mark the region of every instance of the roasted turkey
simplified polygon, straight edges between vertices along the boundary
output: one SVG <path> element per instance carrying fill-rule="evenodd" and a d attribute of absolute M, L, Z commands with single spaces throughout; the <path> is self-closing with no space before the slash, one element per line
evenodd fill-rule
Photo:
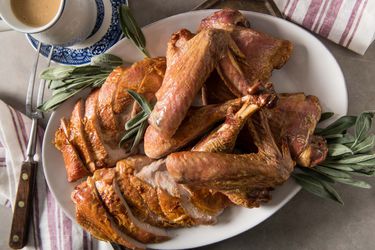
<path fill-rule="evenodd" d="M 257 207 L 271 199 L 270 191 L 288 179 L 296 164 L 306 167 L 311 167 L 324 160 L 328 152 L 324 138 L 313 135 L 322 110 L 318 98 L 301 93 L 283 94 L 275 93 L 273 84 L 269 82 L 272 71 L 282 67 L 291 55 L 293 46 L 289 41 L 278 39 L 250 28 L 250 23 L 239 11 L 227 9 L 216 12 L 202 21 L 196 34 L 184 29 L 172 34 L 167 46 L 166 57 L 148 58 L 138 62 L 129 67 L 122 66 L 115 68 L 101 88 L 93 90 L 86 99 L 77 101 L 69 119 L 62 119 L 60 126 L 56 132 L 54 144 L 61 152 L 66 166 L 68 181 L 72 182 L 87 176 L 86 180 L 77 186 L 71 197 L 76 207 L 77 222 L 98 239 L 115 242 L 132 249 L 146 248 L 144 244 L 166 241 L 170 238 L 164 229 L 216 223 L 218 217 L 227 206 L 237 205 L 249 208 Z M 149 125 L 138 151 L 130 151 L 130 145 L 118 146 L 121 137 L 125 131 L 125 123 L 139 112 L 140 108 L 127 93 L 128 88 L 142 95 L 155 107 L 148 118 Z"/>
<path fill-rule="evenodd" d="M 151 103 L 156 101 L 155 97 L 155 93 L 161 86 L 165 72 L 166 64 L 165 58 L 159 57 L 160 58 L 145 59 L 134 64 L 129 68 L 122 66 L 115 69 L 108 77 L 106 81 L 100 89 L 93 90 L 85 100 L 79 100 L 75 105 L 69 121 L 63 119 L 55 137 L 55 145 L 62 152 L 67 170 L 69 181 L 75 181 L 83 177 L 94 173 L 97 169 L 114 166 L 118 160 L 125 158 L 129 155 L 128 148 L 119 148 L 118 145 L 121 135 L 125 132 L 124 124 L 134 115 L 134 111 L 137 107 L 134 101 L 126 91 L 126 89 L 131 89 L 145 96 Z"/>

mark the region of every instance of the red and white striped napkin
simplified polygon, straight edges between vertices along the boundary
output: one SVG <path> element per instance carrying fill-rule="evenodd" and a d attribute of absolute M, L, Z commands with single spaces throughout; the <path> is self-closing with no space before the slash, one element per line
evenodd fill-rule
<path fill-rule="evenodd" d="M 274 0 L 276 4 L 286 18 L 301 25 L 317 34 L 345 47 L 359 54 L 363 55 L 374 40 L 375 38 L 375 0 Z"/>
<path fill-rule="evenodd" d="M 101 249 L 106 248 L 104 244 L 100 244 L 87 233 L 78 225 L 67 217 L 59 207 L 48 187 L 44 177 L 43 167 L 40 161 L 38 168 L 36 189 L 35 192 L 28 244 L 25 249 L 57 250 L 96 249 Z M 1 112 L 0 119 L 0 205 L 5 206 L 11 209 L 15 200 L 21 164 L 25 157 L 26 148 L 31 122 L 29 118 L 7 105 L 0 100 L 0 108 Z M 42 130 L 39 130 L 37 152 L 40 156 L 41 148 L 41 143 L 43 136 Z M 3 235 L 1 241 L 7 241 L 9 236 Z M 8 243 L 1 242 L 4 247 Z M 4 219 L 0 216 L 0 221 Z"/>

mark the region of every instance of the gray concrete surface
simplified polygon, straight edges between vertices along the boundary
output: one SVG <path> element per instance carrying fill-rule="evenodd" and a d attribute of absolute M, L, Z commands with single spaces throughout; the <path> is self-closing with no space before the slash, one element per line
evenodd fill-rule
<path fill-rule="evenodd" d="M 242 234 L 219 243 L 199 248 L 203 250 L 220 249 L 289 249 L 327 249 L 332 250 L 375 249 L 375 189 L 364 190 L 338 185 L 337 189 L 341 194 L 345 202 L 344 207 L 329 201 L 323 200 L 303 191 L 299 194 L 273 216 L 258 226 Z M 33 57 L 33 50 L 28 44 L 23 35 L 13 32 L 0 33 L 0 98 L 15 107 L 22 110 L 26 91 L 27 82 Z M 357 55 L 328 41 L 321 39 L 335 57 L 343 70 L 346 79 L 349 96 L 349 114 L 357 114 L 364 110 L 375 109 L 375 43 L 370 47 L 364 57 Z M 132 5 L 136 19 L 143 25 L 171 15 L 187 11 L 198 4 L 202 0 L 185 1 L 177 0 L 133 0 Z M 8 223 L 5 212 L 1 211 L 1 225 L 0 238 L 9 236 L 3 230 Z M 368 182 L 375 186 L 375 177 Z M 0 250 L 4 248 L 0 244 Z"/>

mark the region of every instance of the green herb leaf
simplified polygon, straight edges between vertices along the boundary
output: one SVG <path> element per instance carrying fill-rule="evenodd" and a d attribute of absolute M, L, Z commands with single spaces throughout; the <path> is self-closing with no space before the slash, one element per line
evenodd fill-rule
<path fill-rule="evenodd" d="M 369 159 L 371 160 L 362 161 L 357 163 L 357 165 L 365 166 L 374 167 L 375 167 L 375 159 Z"/>
<path fill-rule="evenodd" d="M 61 80 L 66 78 L 70 76 L 72 72 L 76 67 L 74 66 L 60 66 L 56 67 L 52 67 L 48 68 L 41 73 L 41 78 L 47 80 Z"/>
<path fill-rule="evenodd" d="M 333 112 L 325 112 L 321 114 L 321 119 L 320 117 L 319 123 L 324 121 L 332 117 L 334 114 Z"/>
<path fill-rule="evenodd" d="M 91 58 L 91 65 L 98 66 L 106 68 L 110 67 L 111 68 L 119 66 L 123 64 L 123 63 L 122 59 L 114 55 L 110 54 L 100 54 L 102 55 L 95 56 Z"/>
<path fill-rule="evenodd" d="M 329 184 L 323 181 L 321 181 L 322 184 L 329 194 L 332 196 L 333 200 L 337 201 L 338 202 L 342 205 L 344 205 L 344 203 L 342 199 L 335 189 Z"/>
<path fill-rule="evenodd" d="M 318 164 L 325 167 L 332 168 L 338 170 L 351 172 L 352 171 L 354 170 L 351 167 L 351 165 L 341 164 L 331 164 L 323 162 L 323 163 Z"/>
<path fill-rule="evenodd" d="M 134 91 L 130 89 L 127 90 L 127 91 L 132 98 L 137 102 L 146 114 L 150 114 L 152 110 L 152 108 L 151 106 L 145 98 L 141 95 Z"/>
<path fill-rule="evenodd" d="M 136 22 L 133 16 L 130 11 L 129 7 L 123 4 L 119 7 L 120 21 L 120 25 L 122 30 L 125 35 L 126 36 L 133 41 L 133 42 L 140 50 L 146 57 L 150 57 L 148 52 L 145 47 L 146 47 L 146 41 L 141 29 L 140 28 Z"/>
<path fill-rule="evenodd" d="M 375 135 L 371 135 L 362 140 L 361 142 L 356 145 L 354 144 L 356 143 L 352 144 L 356 146 L 352 146 L 353 153 L 367 153 L 371 152 L 375 145 Z"/>
<path fill-rule="evenodd" d="M 129 130 L 139 125 L 148 118 L 149 114 L 143 111 L 140 112 L 126 123 L 125 125 L 125 129 L 128 130 Z"/>
<path fill-rule="evenodd" d="M 126 141 L 128 140 L 136 134 L 133 144 L 131 148 L 131 152 L 133 152 L 136 148 L 142 139 L 146 129 L 148 125 L 147 119 L 150 114 L 152 110 L 152 107 L 144 97 L 140 94 L 134 91 L 129 89 L 127 91 L 132 98 L 139 104 L 142 109 L 142 111 L 140 112 L 134 117 L 125 124 L 125 129 L 128 130 L 125 135 L 121 140 L 120 142 L 120 146 Z M 128 133 L 132 133 L 129 137 Z"/>
<path fill-rule="evenodd" d="M 320 180 L 325 181 L 330 183 L 334 183 L 334 180 L 327 175 L 319 172 L 315 170 L 315 168 L 300 167 L 299 169 L 305 173 L 311 176 L 313 176 L 319 179 Z"/>
<path fill-rule="evenodd" d="M 371 188 L 371 185 L 366 182 L 361 180 L 357 180 L 344 178 L 340 178 L 334 177 L 334 180 L 341 183 L 357 187 L 362 188 L 367 188 L 365 189 Z"/>
<path fill-rule="evenodd" d="M 375 170 L 373 169 L 369 169 L 365 167 L 366 168 L 361 168 L 363 169 L 353 171 L 352 174 L 355 175 L 360 176 L 371 177 L 375 176 Z"/>
<path fill-rule="evenodd" d="M 355 164 L 356 165 L 352 165 L 351 167 L 354 171 L 358 171 L 362 172 L 363 169 L 365 172 L 373 170 L 375 170 L 375 167 L 373 166 L 366 166 Z"/>
<path fill-rule="evenodd" d="M 67 92 L 63 92 L 57 93 L 50 99 L 44 103 L 40 106 L 37 108 L 41 111 L 44 112 L 46 111 L 55 109 L 57 106 L 71 97 L 79 92 L 81 90 L 74 90 L 76 91 Z"/>
<path fill-rule="evenodd" d="M 83 80 L 75 82 L 66 86 L 65 88 L 67 91 L 74 90 L 78 90 L 84 87 L 87 87 L 91 85 L 92 83 L 92 79 L 86 79 L 88 80 Z"/>
<path fill-rule="evenodd" d="M 347 173 L 343 171 L 335 169 L 325 167 L 321 166 L 316 166 L 315 169 L 319 172 L 329 175 L 330 177 L 347 178 L 351 178 L 351 176 Z"/>
<path fill-rule="evenodd" d="M 372 120 L 374 116 L 374 112 L 362 112 L 358 117 L 356 120 L 355 127 L 355 135 L 356 139 L 353 145 L 351 146 L 353 147 L 359 142 L 360 142 L 366 137 L 368 133 L 371 128 L 372 124 Z"/>
<path fill-rule="evenodd" d="M 319 132 L 316 132 L 316 134 L 324 136 L 329 135 L 342 133 L 354 125 L 356 121 L 356 117 L 354 116 L 344 116 L 340 118 L 327 127 L 323 129 L 319 130 Z"/>
<path fill-rule="evenodd" d="M 52 89 L 56 89 L 64 87 L 70 84 L 69 82 L 62 80 L 51 80 L 51 82 L 49 88 Z"/>
<path fill-rule="evenodd" d="M 126 131 L 124 135 L 121 139 L 119 143 L 119 146 L 122 147 L 124 143 L 131 139 L 138 131 L 140 127 L 139 125 L 138 127 L 134 127 L 134 128 L 128 131 Z"/>
<path fill-rule="evenodd" d="M 63 87 L 56 89 L 52 90 L 52 96 L 55 96 L 63 92 L 67 92 L 66 88 L 64 87 Z"/>
<path fill-rule="evenodd" d="M 72 76 L 85 76 L 98 74 L 102 73 L 101 71 L 101 67 L 97 66 L 88 65 L 84 66 L 76 67 L 71 73 Z"/>
<path fill-rule="evenodd" d="M 348 147 L 342 144 L 329 144 L 328 147 L 328 155 L 334 157 L 347 154 L 353 154 L 352 150 Z"/>
<path fill-rule="evenodd" d="M 331 138 L 328 136 L 324 136 L 330 144 L 334 143 L 341 144 L 351 144 L 348 146 L 351 146 L 353 142 L 354 144 L 355 139 L 352 135 L 348 134 L 343 134 L 343 137 L 337 137 Z"/>
<path fill-rule="evenodd" d="M 144 121 L 140 126 L 138 130 L 137 134 L 135 138 L 132 146 L 130 151 L 133 152 L 134 152 L 134 151 L 138 146 L 143 137 L 143 136 L 148 125 L 148 122 L 146 121 Z"/>
<path fill-rule="evenodd" d="M 340 201 L 342 201 L 340 197 L 339 200 L 335 195 L 331 193 L 332 188 L 328 188 L 327 190 L 326 186 L 329 184 L 323 184 L 323 182 L 317 178 L 308 175 L 302 174 L 293 174 L 293 176 L 298 184 L 300 184 L 303 189 L 307 191 L 323 198 L 330 199 L 335 201 L 341 203 Z"/>
<path fill-rule="evenodd" d="M 375 154 L 358 154 L 356 155 L 350 156 L 342 158 L 330 163 L 347 164 L 357 164 L 363 162 L 365 162 L 369 160 L 375 159 Z"/>
<path fill-rule="evenodd" d="M 325 139 L 329 140 L 327 139 L 332 139 L 343 138 L 344 136 L 344 134 L 331 134 L 333 135 L 329 135 L 325 136 Z"/>

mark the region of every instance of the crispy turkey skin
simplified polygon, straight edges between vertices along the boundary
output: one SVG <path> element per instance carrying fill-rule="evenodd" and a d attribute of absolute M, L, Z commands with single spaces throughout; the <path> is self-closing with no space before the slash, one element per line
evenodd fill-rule
<path fill-rule="evenodd" d="M 257 207 L 271 199 L 271 191 L 288 180 L 296 164 L 306 167 L 312 167 L 325 159 L 327 152 L 325 139 L 313 134 L 320 117 L 321 109 L 318 98 L 300 93 L 278 94 L 270 81 L 272 70 L 281 68 L 291 56 L 293 47 L 289 41 L 273 37 L 250 28 L 250 23 L 239 11 L 226 9 L 218 11 L 201 21 L 196 34 L 184 29 L 174 32 L 167 45 L 166 57 L 146 58 L 129 66 L 120 66 L 114 69 L 101 87 L 93 90 L 86 99 L 77 101 L 69 119 L 62 119 L 54 140 L 55 147 L 61 151 L 66 167 L 68 181 L 72 182 L 87 177 L 70 195 L 75 205 L 77 222 L 98 239 L 117 243 L 131 249 L 145 249 L 147 244 L 167 241 L 171 236 L 163 229 L 171 229 L 216 224 L 219 215 L 229 206 L 235 205 L 251 208 Z M 148 118 L 149 125 L 138 150 L 129 153 L 130 143 L 122 147 L 117 146 L 125 131 L 125 124 L 142 109 L 128 93 L 128 88 L 142 95 L 154 107 Z M 199 106 L 194 106 L 197 99 L 203 99 Z"/>

